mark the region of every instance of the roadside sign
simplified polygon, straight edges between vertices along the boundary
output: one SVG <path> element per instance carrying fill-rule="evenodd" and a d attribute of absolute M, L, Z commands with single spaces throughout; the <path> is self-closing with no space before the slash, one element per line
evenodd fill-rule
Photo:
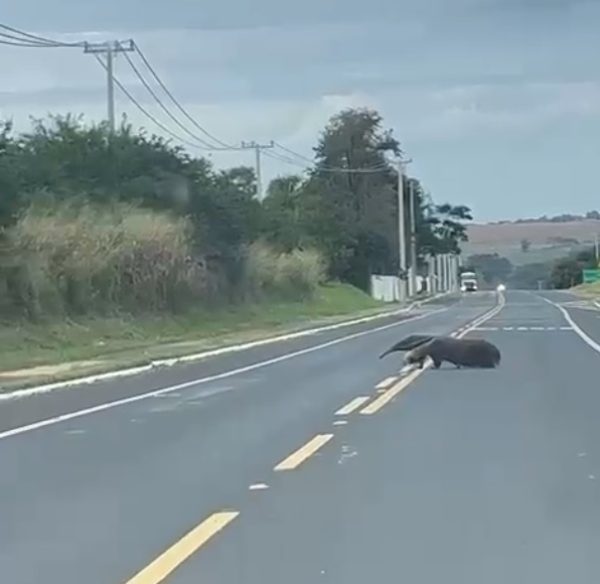
<path fill-rule="evenodd" d="M 600 282 L 600 269 L 586 269 L 582 271 L 583 273 L 583 283 L 591 283 Z"/>

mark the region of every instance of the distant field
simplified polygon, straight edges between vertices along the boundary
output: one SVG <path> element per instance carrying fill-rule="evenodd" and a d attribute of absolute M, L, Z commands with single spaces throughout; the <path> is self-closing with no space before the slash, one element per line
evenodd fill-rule
<path fill-rule="evenodd" d="M 600 220 L 586 220 L 585 221 L 558 223 L 518 223 L 496 224 L 473 224 L 468 227 L 469 242 L 463 245 L 465 258 L 472 254 L 489 253 L 496 253 L 507 258 L 515 265 L 521 265 L 526 263 L 543 262 L 561 257 L 571 252 L 593 245 L 594 238 L 596 233 L 600 234 Z M 532 242 L 528 252 L 522 252 L 521 247 L 521 242 L 524 238 Z M 561 238 L 577 240 L 577 243 L 553 243 L 552 238 Z"/>

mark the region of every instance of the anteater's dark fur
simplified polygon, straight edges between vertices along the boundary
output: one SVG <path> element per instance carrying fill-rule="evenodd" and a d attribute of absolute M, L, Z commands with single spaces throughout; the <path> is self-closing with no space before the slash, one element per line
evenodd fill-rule
<path fill-rule="evenodd" d="M 458 339 L 451 337 L 436 337 L 421 335 L 413 335 L 401 341 L 382 354 L 380 358 L 394 351 L 409 351 L 405 357 L 405 363 L 410 364 L 418 364 L 419 368 L 423 368 L 426 358 L 431 357 L 435 368 L 439 368 L 445 360 L 459 367 L 494 368 L 500 363 L 501 355 L 497 347 L 491 343 L 482 339 Z"/>

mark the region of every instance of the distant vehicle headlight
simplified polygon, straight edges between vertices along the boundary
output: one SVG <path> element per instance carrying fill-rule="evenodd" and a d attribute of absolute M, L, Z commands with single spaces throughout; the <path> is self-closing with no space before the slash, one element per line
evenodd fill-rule
<path fill-rule="evenodd" d="M 499 284 L 497 287 L 497 291 L 502 292 L 506 290 L 506 286 L 503 284 Z"/>

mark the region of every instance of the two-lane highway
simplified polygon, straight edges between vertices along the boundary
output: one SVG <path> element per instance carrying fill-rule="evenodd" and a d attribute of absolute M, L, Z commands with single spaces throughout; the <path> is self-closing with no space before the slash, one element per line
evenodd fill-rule
<path fill-rule="evenodd" d="M 14 583 L 155 584 L 159 582 L 259 583 L 405 581 L 410 582 L 597 582 L 600 574 L 600 442 L 598 372 L 600 355 L 580 338 L 557 307 L 531 293 L 509 292 L 506 305 L 486 321 L 474 320 L 495 306 L 495 294 L 468 295 L 453 305 L 433 305 L 408 322 L 385 322 L 281 344 L 136 378 L 0 403 L 0 570 L 4 581 Z M 474 322 L 479 326 L 468 334 L 488 337 L 502 349 L 503 361 L 498 370 L 426 370 L 412 381 L 398 378 L 400 356 L 376 357 L 401 336 L 415 332 L 447 334 Z"/>

